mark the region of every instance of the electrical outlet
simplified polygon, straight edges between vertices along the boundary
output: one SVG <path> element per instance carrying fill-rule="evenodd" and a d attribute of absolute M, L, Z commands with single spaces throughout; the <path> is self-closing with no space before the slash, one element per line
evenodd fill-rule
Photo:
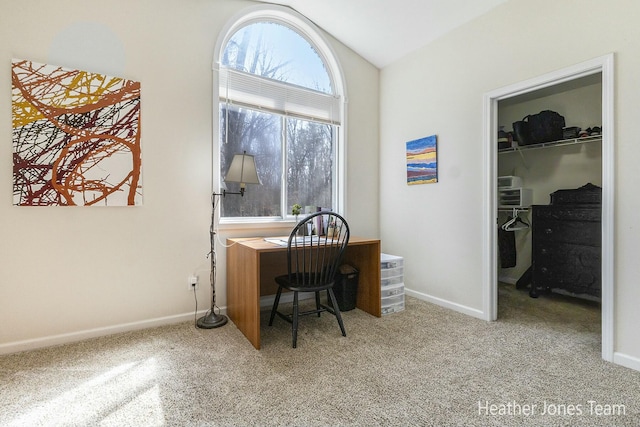
<path fill-rule="evenodd" d="M 194 276 L 196 275 L 192 276 L 189 276 L 188 279 L 188 288 L 190 291 L 194 289 L 198 289 L 198 276 Z"/>

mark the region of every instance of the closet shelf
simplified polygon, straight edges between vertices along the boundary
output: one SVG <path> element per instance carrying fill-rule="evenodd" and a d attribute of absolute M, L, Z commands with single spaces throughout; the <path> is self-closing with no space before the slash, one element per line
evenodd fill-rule
<path fill-rule="evenodd" d="M 509 153 L 519 151 L 523 151 L 537 149 L 571 145 L 602 141 L 602 137 L 603 136 L 599 135 L 570 139 L 554 141 L 550 142 L 535 144 L 520 146 L 502 149 L 498 149 L 498 154 Z"/>

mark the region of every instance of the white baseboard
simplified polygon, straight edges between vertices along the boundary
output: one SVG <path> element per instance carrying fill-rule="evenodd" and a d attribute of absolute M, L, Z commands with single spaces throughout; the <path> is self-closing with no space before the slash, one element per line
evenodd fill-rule
<path fill-rule="evenodd" d="M 82 341 L 88 339 L 111 335 L 119 333 L 132 331 L 167 325 L 189 321 L 206 314 L 208 309 L 203 310 L 199 310 L 194 316 L 193 312 L 170 316 L 122 324 L 80 331 L 25 340 L 11 342 L 0 344 L 0 355 L 20 352 L 59 345 Z M 275 299 L 275 295 L 260 298 L 260 308 L 271 308 Z M 291 302 L 293 298 L 293 293 L 282 293 L 281 302 Z M 300 300 L 314 297 L 313 293 L 309 294 L 300 294 Z M 221 307 L 219 311 L 223 314 L 227 314 L 226 307 Z"/>
<path fill-rule="evenodd" d="M 619 365 L 638 371 L 640 371 L 640 359 L 618 352 L 614 352 L 613 363 Z"/>
<path fill-rule="evenodd" d="M 38 338 L 0 344 L 0 355 L 14 353 L 52 346 L 77 342 L 92 338 L 111 335 L 118 333 L 126 332 L 184 322 L 206 314 L 209 309 L 198 311 L 194 316 L 194 312 L 158 318 L 104 327 Z M 222 314 L 226 314 L 226 307 L 220 309 Z"/>
<path fill-rule="evenodd" d="M 193 312 L 170 316 L 92 329 L 62 334 L 0 344 L 0 355 L 14 353 L 65 344 L 82 341 L 88 339 L 111 335 L 119 333 L 132 331 L 167 325 L 189 321 L 206 314 L 208 309 L 203 310 L 199 310 L 194 316 Z M 261 309 L 271 308 L 275 299 L 275 295 L 261 297 L 260 304 Z M 282 293 L 281 302 L 291 302 L 293 298 L 293 293 Z M 313 293 L 309 294 L 300 294 L 300 300 L 314 297 Z M 223 314 L 227 314 L 226 307 L 221 307 L 219 311 Z"/>
<path fill-rule="evenodd" d="M 433 303 L 439 306 L 453 310 L 479 319 L 486 320 L 486 317 L 483 311 L 469 307 L 433 296 L 405 288 L 405 294 L 419 299 Z"/>

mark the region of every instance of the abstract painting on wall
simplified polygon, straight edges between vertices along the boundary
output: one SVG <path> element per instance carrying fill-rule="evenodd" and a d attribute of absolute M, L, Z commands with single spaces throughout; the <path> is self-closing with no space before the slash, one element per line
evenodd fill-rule
<path fill-rule="evenodd" d="M 406 147 L 407 173 L 407 184 L 412 185 L 438 182 L 437 169 L 437 138 L 435 134 L 427 137 L 407 142 Z"/>
<path fill-rule="evenodd" d="M 122 206 L 142 204 L 140 128 L 140 82 L 25 60 L 13 59 L 12 64 L 13 178 L 13 204 L 20 206 Z"/>

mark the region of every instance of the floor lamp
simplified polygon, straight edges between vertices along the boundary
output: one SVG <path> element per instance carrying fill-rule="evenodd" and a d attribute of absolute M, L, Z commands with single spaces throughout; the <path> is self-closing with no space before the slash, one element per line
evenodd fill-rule
<path fill-rule="evenodd" d="M 240 183 L 240 191 L 236 192 L 229 192 L 223 189 L 222 193 L 212 193 L 212 211 L 210 231 L 210 252 L 211 270 L 210 274 L 211 292 L 212 298 L 210 311 L 204 316 L 198 319 L 196 323 L 199 328 L 210 329 L 222 326 L 226 324 L 228 320 L 226 316 L 215 312 L 216 305 L 215 298 L 216 272 L 216 255 L 215 250 L 216 228 L 215 218 L 216 214 L 216 205 L 220 196 L 224 197 L 229 194 L 244 196 L 246 184 L 261 184 L 257 173 L 254 156 L 246 154 L 246 150 L 241 154 L 235 154 L 224 181 L 227 182 L 236 182 Z"/>

